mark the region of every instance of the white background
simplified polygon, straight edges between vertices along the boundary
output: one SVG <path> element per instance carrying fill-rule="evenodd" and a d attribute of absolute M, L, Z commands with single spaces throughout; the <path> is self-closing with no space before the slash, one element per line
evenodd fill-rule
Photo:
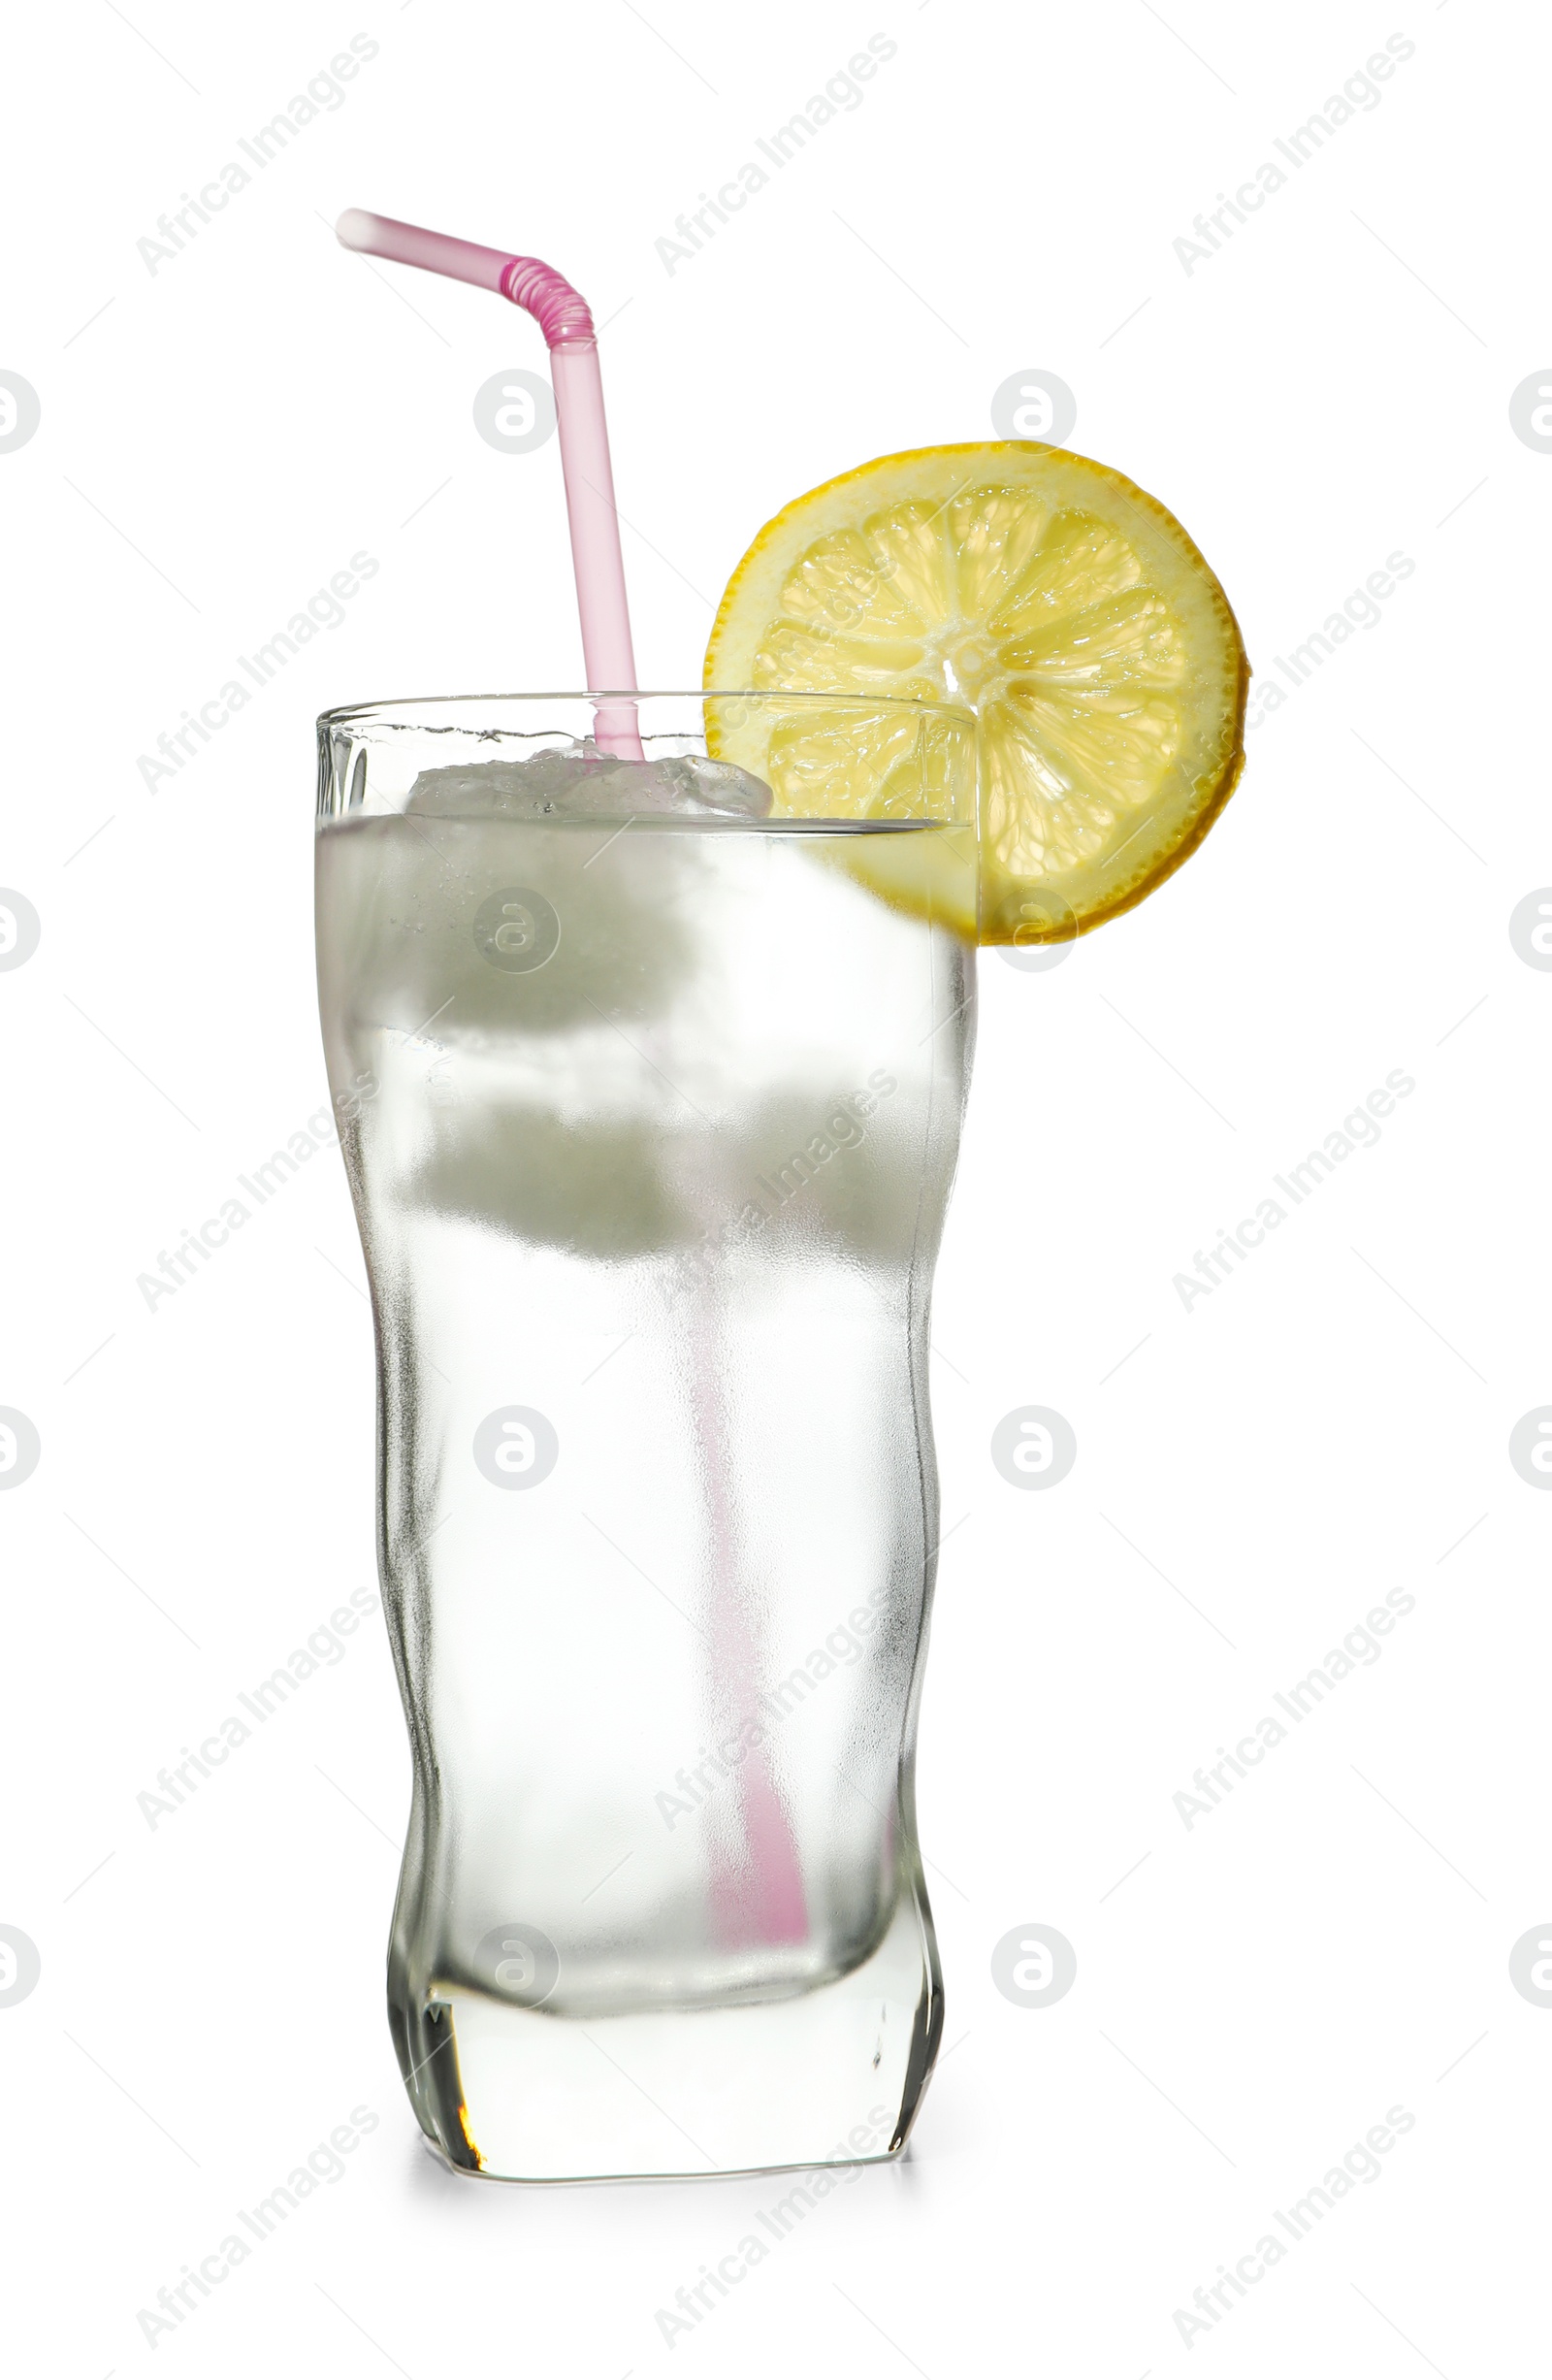
<path fill-rule="evenodd" d="M 1508 913 L 1552 875 L 1544 810 L 1544 571 L 1552 459 L 1513 434 L 1510 392 L 1548 363 L 1542 202 L 1548 30 L 1530 8 L 1100 6 L 718 9 L 701 0 L 241 8 L 76 0 L 11 24 L 4 367 L 38 390 L 42 426 L 1 461 L 6 798 L 0 874 L 42 917 L 37 956 L 0 978 L 11 1129 L 1 1396 L 42 1433 L 36 1474 L 4 1497 L 3 1920 L 37 1943 L 42 1980 L 0 2013 L 9 2364 L 30 2373 L 1024 2373 L 1132 2380 L 1195 2360 L 1225 2374 L 1501 2375 L 1542 2334 L 1550 2013 L 1512 1988 L 1510 1947 L 1548 1918 L 1546 1540 L 1552 1506 L 1509 1467 L 1510 1426 L 1551 1397 L 1542 1209 L 1549 977 L 1514 956 Z M 643 685 L 695 683 L 716 596 L 756 527 L 792 495 L 879 452 L 989 436 L 992 392 L 1037 367 L 1076 392 L 1075 446 L 1123 469 L 1178 511 L 1229 589 L 1264 690 L 1285 656 L 1399 549 L 1414 573 L 1253 735 L 1243 788 L 1185 872 L 1042 976 L 986 960 L 975 1096 L 935 1306 L 946 1543 L 923 1717 L 920 1809 L 948 1981 L 948 2049 L 904 2165 L 862 2174 L 672 2350 L 654 2318 L 780 2194 L 760 2182 L 534 2193 L 456 2182 L 424 2154 L 391 2058 L 380 1974 L 409 1769 L 381 1620 L 154 1831 L 135 1798 L 372 1574 L 372 1344 L 342 1168 L 326 1154 L 153 1313 L 135 1283 L 325 1099 L 310 957 L 311 717 L 343 700 L 577 681 L 558 449 L 501 455 L 474 434 L 472 393 L 497 371 L 545 366 L 535 327 L 489 297 L 346 256 L 327 224 L 357 204 L 555 260 L 599 317 Z M 154 2351 L 136 2316 L 359 2104 L 379 2118 L 345 2168 Z M 1185 1311 L 1172 1280 L 1398 1067 L 1416 1092 L 1228 1282 Z M 1416 1608 L 1289 1741 L 1188 1830 L 1172 1799 L 1394 1587 Z M 879 31 L 898 54 L 716 239 L 669 275 L 654 245 Z M 136 764 L 360 550 L 380 567 L 328 630 L 154 793 Z M 1416 53 L 1232 240 L 1187 274 L 1173 245 L 1398 31 Z M 284 153 L 154 274 L 136 247 L 360 31 L 379 52 Z M 1415 2125 L 1286 2260 L 1188 2345 L 1173 2318 L 1397 2104 Z M 1021 1494 L 990 1466 L 993 1425 L 1029 1402 L 1070 1417 L 1080 1457 L 1059 1488 Z M 993 1945 L 1035 1920 L 1071 1939 L 1078 1981 L 1057 2006 L 1017 2007 L 990 1981 Z"/>

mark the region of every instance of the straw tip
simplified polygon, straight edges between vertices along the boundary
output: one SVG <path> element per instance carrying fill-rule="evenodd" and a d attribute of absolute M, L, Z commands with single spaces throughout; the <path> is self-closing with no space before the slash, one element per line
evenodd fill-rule
<path fill-rule="evenodd" d="M 364 211 L 352 208 L 345 211 L 340 214 L 335 226 L 337 238 L 342 246 L 358 252 L 369 250 L 377 218 Z"/>

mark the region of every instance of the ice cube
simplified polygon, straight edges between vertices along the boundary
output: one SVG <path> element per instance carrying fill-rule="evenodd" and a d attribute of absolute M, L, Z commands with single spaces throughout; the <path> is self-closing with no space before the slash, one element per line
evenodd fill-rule
<path fill-rule="evenodd" d="M 420 771 L 405 808 L 412 814 L 449 818 L 617 821 L 639 815 L 758 820 L 769 815 L 774 797 L 768 784 L 733 765 L 693 755 L 635 763 L 602 751 L 590 739 L 518 760 L 497 759 Z"/>

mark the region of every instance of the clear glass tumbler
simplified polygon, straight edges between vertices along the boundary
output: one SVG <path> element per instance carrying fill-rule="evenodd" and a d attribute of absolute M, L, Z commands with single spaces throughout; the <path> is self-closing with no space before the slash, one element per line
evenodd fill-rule
<path fill-rule="evenodd" d="M 376 1320 L 381 1581 L 413 1753 L 413 1802 L 389 1954 L 389 2015 L 405 2084 L 424 2132 L 454 2168 L 521 2180 L 719 2173 L 890 2157 L 905 2141 L 941 2037 L 942 1990 L 913 1813 L 913 1753 L 939 1516 L 927 1394 L 927 1306 L 967 1088 L 974 1012 L 974 723 L 951 706 L 863 698 L 700 694 L 634 697 L 647 759 L 714 754 L 773 786 L 768 818 L 622 812 L 602 788 L 593 809 L 515 810 L 499 792 L 503 765 L 592 734 L 589 697 L 476 697 L 345 708 L 321 719 L 316 905 L 322 1028 Z M 847 815 L 816 817 L 826 783 L 845 783 Z"/>

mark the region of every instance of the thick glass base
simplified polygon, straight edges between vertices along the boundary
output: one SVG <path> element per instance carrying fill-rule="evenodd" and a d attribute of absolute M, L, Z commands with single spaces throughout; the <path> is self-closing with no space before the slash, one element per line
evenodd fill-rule
<path fill-rule="evenodd" d="M 463 2171 L 527 2182 L 698 2177 L 888 2160 L 903 2147 L 937 2052 L 943 2005 L 929 1935 L 908 1900 L 875 1952 L 856 1969 L 794 1995 L 732 2005 L 578 2017 L 521 2007 L 460 1988 L 430 1999 L 415 2033 L 426 2043 L 416 2071 L 406 2064 L 406 2086 L 423 2127 L 447 2163 Z"/>

